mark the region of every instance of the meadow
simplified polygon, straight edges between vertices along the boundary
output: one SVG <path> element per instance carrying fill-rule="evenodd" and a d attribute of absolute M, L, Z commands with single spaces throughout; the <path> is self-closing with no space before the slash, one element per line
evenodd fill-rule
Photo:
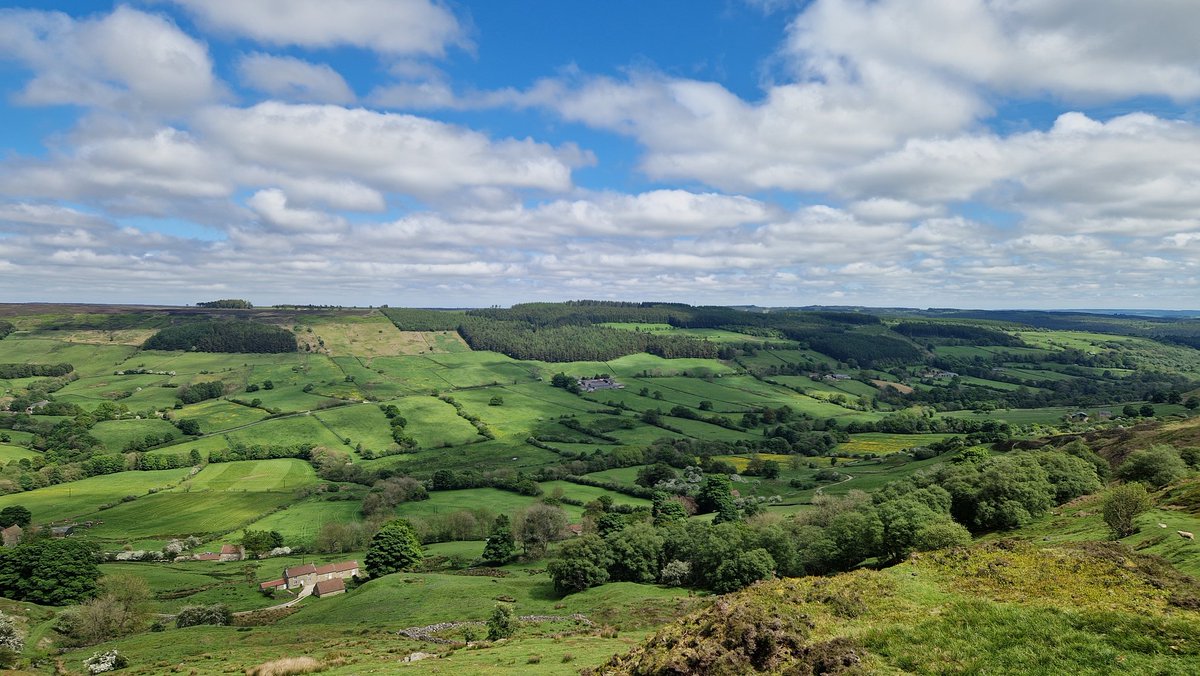
<path fill-rule="evenodd" d="M 1099 419 L 1104 410 L 1118 415 L 1126 399 L 1140 407 L 1145 393 L 1077 404 L 1061 391 L 1109 392 L 1153 373 L 1200 373 L 1196 351 L 1143 338 L 1089 332 L 1004 329 L 1027 346 L 918 344 L 923 362 L 859 367 L 777 336 L 759 350 L 741 346 L 766 339 L 721 328 L 683 329 L 651 322 L 604 322 L 608 328 L 709 341 L 734 358 L 686 357 L 670 359 L 645 353 L 572 362 L 521 360 L 497 352 L 473 351 L 454 330 L 402 330 L 376 310 L 263 310 L 262 319 L 297 332 L 302 351 L 279 354 L 219 354 L 139 350 L 152 325 L 114 329 L 84 328 L 86 313 L 58 331 L 40 327 L 67 319 L 53 316 L 21 321 L 21 331 L 3 339 L 4 363 L 72 363 L 77 376 L 50 394 L 87 412 L 104 402 L 127 406 L 123 419 L 94 422 L 87 430 L 98 444 L 87 453 L 114 456 L 151 435 L 177 437 L 149 456 L 200 454 L 200 466 L 158 471 L 128 471 L 22 491 L 20 483 L 54 455 L 45 449 L 49 425 L 72 422 L 72 415 L 32 417 L 47 426 L 38 432 L 8 430 L 0 452 L 8 494 L 0 497 L 0 506 L 25 505 L 37 523 L 94 521 L 72 537 L 90 538 L 107 551 L 160 548 L 172 538 L 199 537 L 201 552 L 240 542 L 247 530 L 277 531 L 297 553 L 277 559 L 232 563 L 104 563 L 103 574 L 142 576 L 152 588 L 154 612 L 171 614 L 192 603 L 226 603 L 234 610 L 251 610 L 284 601 L 259 594 L 256 585 L 290 564 L 360 558 L 366 553 L 318 554 L 312 550 L 324 525 L 367 522 L 363 501 L 386 477 L 406 475 L 428 484 L 437 470 L 463 471 L 481 483 L 517 476 L 536 481 L 542 496 L 489 487 L 429 491 L 428 499 L 400 503 L 379 516 L 434 521 L 466 509 L 483 523 L 557 498 L 585 504 L 606 496 L 616 505 L 648 508 L 649 500 L 561 479 L 572 473 L 633 488 L 647 447 L 663 439 L 726 443 L 704 451 L 744 472 L 753 457 L 779 463 L 778 478 L 735 477 L 739 497 L 769 497 L 767 521 L 812 511 L 815 496 L 868 492 L 955 459 L 950 455 L 916 461 L 904 452 L 953 435 L 856 432 L 823 457 L 757 452 L 777 424 L 743 423 L 743 414 L 786 406 L 821 429 L 886 420 L 909 403 L 881 393 L 873 379 L 943 396 L 923 405 L 933 421 L 1007 422 L 1015 438 L 1102 429 L 1125 423 Z M 135 662 L 129 673 L 165 673 L 181 663 L 195 673 L 233 673 L 267 660 L 306 650 L 329 662 L 325 673 L 359 673 L 363 665 L 386 670 L 407 652 L 431 646 L 395 636 L 399 627 L 487 618 L 498 599 L 513 599 L 520 614 L 585 615 L 599 625 L 618 625 L 617 634 L 574 636 L 575 627 L 529 625 L 516 640 L 488 648 L 453 651 L 404 671 L 574 673 L 633 647 L 651 629 L 706 601 L 699 591 L 617 581 L 564 597 L 553 589 L 544 558 L 518 561 L 483 574 L 461 574 L 483 553 L 481 539 L 427 544 L 427 567 L 362 583 L 343 596 L 307 600 L 261 627 L 201 627 L 139 634 L 114 643 Z M 1194 513 L 1161 497 L 1125 545 L 1163 557 L 1187 573 L 1200 573 L 1194 544 L 1162 535 L 1200 528 Z M 1033 523 L 1020 536 L 1057 546 L 1107 538 L 1094 500 L 1081 499 Z M 234 445 L 326 447 L 346 454 L 353 466 L 319 467 L 302 458 L 205 463 L 209 452 Z M 956 379 L 920 381 L 932 357 L 986 365 L 1044 389 L 989 379 L 984 368 Z M 900 643 L 909 635 L 896 625 L 877 625 L 870 639 L 878 654 L 902 655 L 895 664 L 929 666 Z M 611 374 L 624 388 L 575 394 L 550 383 L 558 372 L 577 377 Z M 903 604 L 921 604 L 952 593 L 920 578 L 903 582 Z M 392 455 L 392 428 L 380 406 L 396 406 L 417 448 Z M 221 395 L 192 405 L 178 401 L 179 386 L 220 380 Z M 1064 363 L 1073 350 L 1104 353 L 1122 368 Z M 975 665 L 954 634 L 940 638 L 939 649 L 968 666 Z M 1192 411 L 1181 404 L 1153 404 L 1158 418 L 1182 421 Z M 998 405 L 1028 392 L 1056 404 L 1016 409 Z M 38 377 L 0 381 L 9 396 L 46 384 Z M 982 402 L 954 399 L 956 383 L 983 387 Z M 561 502 L 570 524 L 583 524 L 584 507 Z M 196 420 L 203 435 L 186 438 L 173 422 Z M 715 414 L 728 418 L 736 430 L 690 418 Z M 629 466 L 592 472 L 610 454 Z M 1180 399 L 1200 391 L 1200 382 L 1180 381 Z M 844 330 L 872 336 L 888 330 L 879 325 Z M 1027 616 L 992 607 L 993 621 Z M 811 378 L 817 370 L 847 374 L 848 379 Z M 1090 413 L 1088 424 L 1065 421 L 1076 410 Z M 641 415 L 658 409 L 667 431 Z M 114 375 L 139 368 L 162 373 Z M 37 630 L 53 637 L 50 618 Z M 139 455 L 121 456 L 132 468 Z M 962 618 L 959 606 L 944 611 Z"/>

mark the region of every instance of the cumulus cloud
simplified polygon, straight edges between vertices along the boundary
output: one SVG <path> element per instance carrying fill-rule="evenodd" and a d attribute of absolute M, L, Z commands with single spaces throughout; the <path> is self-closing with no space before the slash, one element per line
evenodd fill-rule
<path fill-rule="evenodd" d="M 197 125 L 209 139 L 222 145 L 246 162 L 300 174 L 346 176 L 392 191 L 427 195 L 474 186 L 492 186 L 560 191 L 571 187 L 571 169 L 592 162 L 590 156 L 570 144 L 557 148 L 528 139 L 495 140 L 470 129 L 415 116 L 386 113 L 328 105 L 290 105 L 277 102 L 266 102 L 247 108 L 219 107 L 205 110 L 198 116 Z"/>
<path fill-rule="evenodd" d="M 340 74 L 327 64 L 316 64 L 292 57 L 256 53 L 243 56 L 238 65 L 239 76 L 246 85 L 276 98 L 292 101 L 344 104 L 354 102 L 355 95 Z"/>
<path fill-rule="evenodd" d="M 1200 48 L 1191 29 L 1200 19 L 1200 5 L 1172 0 L 1144 0 L 1135 4 L 1118 0 L 1026 0 L 999 2 L 991 0 L 816 0 L 794 19 L 786 50 L 798 60 L 801 68 L 836 68 L 867 69 L 882 63 L 909 70 L 939 72 L 973 85 L 1023 94 L 1047 92 L 1068 98 L 1109 99 L 1153 94 L 1187 101 L 1200 95 Z"/>
<path fill-rule="evenodd" d="M 452 12 L 436 0 L 339 0 L 334 8 L 327 0 L 239 0 L 235 2 L 213 2 L 209 0 L 170 0 L 192 14 L 203 24 L 213 29 L 251 38 L 269 44 L 321 48 L 355 46 L 390 54 L 413 54 L 442 55 L 448 46 L 467 44 L 463 28 Z"/>
<path fill-rule="evenodd" d="M 75 104 L 138 111 L 142 110 L 178 112 L 220 96 L 221 86 L 212 73 L 212 64 L 206 45 L 187 35 L 167 19 L 121 5 L 105 17 L 74 19 L 62 13 L 0 9 L 0 54 L 23 63 L 34 75 L 17 97 L 20 102 L 31 105 Z"/>

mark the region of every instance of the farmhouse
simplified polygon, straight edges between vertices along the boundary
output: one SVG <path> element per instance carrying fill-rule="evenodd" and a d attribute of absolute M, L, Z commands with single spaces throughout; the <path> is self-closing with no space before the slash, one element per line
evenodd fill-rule
<path fill-rule="evenodd" d="M 14 524 L 6 528 L 0 530 L 0 537 L 2 537 L 2 543 L 4 547 L 14 547 L 19 543 L 23 534 L 23 530 L 18 524 Z"/>
<path fill-rule="evenodd" d="M 823 375 L 823 379 L 827 381 L 842 381 L 851 380 L 852 378 L 849 374 L 837 373 Z"/>
<path fill-rule="evenodd" d="M 1072 422 L 1087 422 L 1089 419 L 1089 414 L 1084 411 L 1077 411 L 1072 413 L 1067 416 L 1068 420 Z"/>
<path fill-rule="evenodd" d="M 324 580 L 317 583 L 314 592 L 315 596 L 322 597 L 344 593 L 346 589 L 343 578 L 334 578 L 332 579 Z"/>
<path fill-rule="evenodd" d="M 244 547 L 226 544 L 222 545 L 218 560 L 222 562 L 231 562 L 244 560 Z"/>
<path fill-rule="evenodd" d="M 357 561 L 346 561 L 318 566 L 308 564 L 284 569 L 283 577 L 289 590 L 314 585 L 326 581 L 336 579 L 341 580 L 357 576 L 359 572 L 359 565 Z"/>
<path fill-rule="evenodd" d="M 26 408 L 26 414 L 30 415 L 34 414 L 36 410 L 44 408 L 49 405 L 50 402 L 47 400 L 42 400 L 32 404 Z"/>
<path fill-rule="evenodd" d="M 939 369 L 929 369 L 922 373 L 920 377 L 934 379 L 950 379 L 958 377 L 960 374 L 950 371 Z"/>
<path fill-rule="evenodd" d="M 197 561 L 220 561 L 220 554 L 212 552 L 204 552 L 194 556 L 193 559 Z"/>
<path fill-rule="evenodd" d="M 610 376 L 589 379 L 585 378 L 579 380 L 580 389 L 585 392 L 593 392 L 598 390 L 617 389 L 624 389 L 624 385 L 617 382 Z"/>

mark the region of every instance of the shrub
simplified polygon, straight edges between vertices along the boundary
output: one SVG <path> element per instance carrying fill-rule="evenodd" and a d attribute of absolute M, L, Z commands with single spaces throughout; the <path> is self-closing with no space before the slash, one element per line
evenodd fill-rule
<path fill-rule="evenodd" d="M 12 618 L 0 611 L 0 668 L 12 668 L 15 664 L 24 647 L 24 638 Z"/>
<path fill-rule="evenodd" d="M 673 560 L 664 566 L 659 576 L 660 582 L 667 586 L 676 587 L 681 586 L 691 577 L 691 564 L 685 561 Z"/>
<path fill-rule="evenodd" d="M 1136 517 L 1150 509 L 1152 504 L 1144 486 L 1135 482 L 1113 488 L 1105 494 L 1102 504 L 1102 510 L 1103 518 L 1113 535 L 1114 539 L 1126 537 L 1138 531 L 1135 521 Z"/>
<path fill-rule="evenodd" d="M 496 604 L 492 613 L 487 622 L 488 640 L 493 641 L 510 637 L 518 630 L 519 623 L 514 608 L 511 604 L 501 602 Z"/>
<path fill-rule="evenodd" d="M 950 521 L 943 521 L 926 525 L 917 531 L 913 544 L 913 550 L 921 552 L 969 545 L 973 541 L 970 533 L 963 525 Z"/>
<path fill-rule="evenodd" d="M 1187 472 L 1186 464 L 1174 448 L 1167 445 L 1156 445 L 1144 450 L 1134 451 L 1117 470 L 1117 477 L 1127 482 L 1140 482 L 1157 489 L 1183 477 Z"/>
<path fill-rule="evenodd" d="M 765 549 L 760 548 L 739 553 L 733 558 L 725 561 L 718 566 L 713 581 L 713 589 L 718 593 L 726 593 L 738 590 L 755 582 L 773 577 L 776 566 L 775 561 Z"/>
<path fill-rule="evenodd" d="M 128 666 L 128 660 L 116 650 L 112 650 L 101 653 L 97 652 L 82 662 L 90 674 L 98 674 L 116 670 Z"/>
<path fill-rule="evenodd" d="M 176 618 L 176 628 L 205 625 L 228 626 L 233 618 L 228 606 L 222 603 L 202 606 L 187 606 L 180 610 Z"/>

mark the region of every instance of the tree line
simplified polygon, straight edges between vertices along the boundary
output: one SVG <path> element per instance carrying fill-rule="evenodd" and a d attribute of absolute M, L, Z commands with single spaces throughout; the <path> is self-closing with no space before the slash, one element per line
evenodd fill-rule
<path fill-rule="evenodd" d="M 164 329 L 150 337 L 143 345 L 143 349 L 229 353 L 284 353 L 297 351 L 297 342 L 293 333 L 279 327 L 246 321 L 204 321 L 182 324 Z"/>

